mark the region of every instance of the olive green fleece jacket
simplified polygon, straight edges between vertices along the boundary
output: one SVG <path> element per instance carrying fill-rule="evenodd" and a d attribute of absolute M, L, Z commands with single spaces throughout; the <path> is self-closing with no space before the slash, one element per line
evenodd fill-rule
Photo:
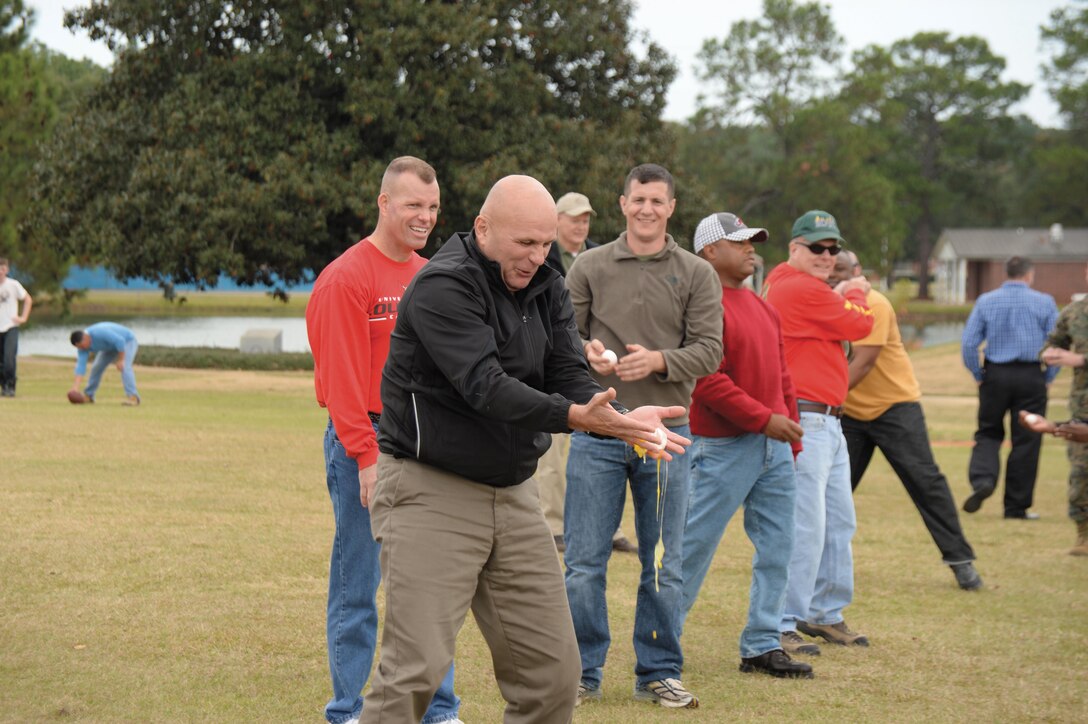
<path fill-rule="evenodd" d="M 666 374 L 653 374 L 638 381 L 624 382 L 614 375 L 591 374 L 603 387 L 615 387 L 618 401 L 629 408 L 648 405 L 689 407 L 696 380 L 717 370 L 722 358 L 722 285 L 710 263 L 683 249 L 667 234 L 665 249 L 644 261 L 635 256 L 626 242 L 626 231 L 611 243 L 580 253 L 565 278 L 583 345 L 596 338 L 622 358 L 629 343 L 664 353 Z M 688 424 L 687 412 L 681 417 L 664 421 L 670 426 Z"/>

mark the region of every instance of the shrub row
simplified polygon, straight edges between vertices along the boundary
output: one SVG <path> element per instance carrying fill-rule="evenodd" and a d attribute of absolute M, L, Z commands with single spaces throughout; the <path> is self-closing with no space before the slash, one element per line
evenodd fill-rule
<path fill-rule="evenodd" d="M 270 354 L 243 353 L 236 349 L 208 347 L 171 347 L 151 345 L 140 345 L 136 364 L 149 366 L 206 369 L 269 371 L 313 370 L 314 365 L 312 355 L 308 352 L 290 352 Z"/>

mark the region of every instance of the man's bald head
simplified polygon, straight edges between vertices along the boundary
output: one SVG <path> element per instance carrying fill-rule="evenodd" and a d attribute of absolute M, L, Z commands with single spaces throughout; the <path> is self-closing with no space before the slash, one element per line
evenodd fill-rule
<path fill-rule="evenodd" d="M 547 206 L 554 217 L 556 205 L 546 187 L 534 178 L 526 175 L 511 175 L 502 178 L 492 186 L 480 210 L 480 215 L 495 218 L 504 214 L 533 210 L 538 205 Z"/>
<path fill-rule="evenodd" d="M 556 233 L 557 220 L 555 203 L 550 192 L 537 179 L 522 175 L 512 175 L 500 179 L 490 190 L 475 221 L 474 228 L 479 247 L 484 256 L 499 264 L 504 282 L 510 291 L 518 291 L 528 285 L 539 266 L 543 264 Z"/>
<path fill-rule="evenodd" d="M 852 252 L 845 249 L 835 257 L 835 262 L 834 267 L 828 279 L 828 283 L 833 287 L 839 283 L 850 279 L 856 276 L 856 272 L 858 261 L 856 255 Z"/>

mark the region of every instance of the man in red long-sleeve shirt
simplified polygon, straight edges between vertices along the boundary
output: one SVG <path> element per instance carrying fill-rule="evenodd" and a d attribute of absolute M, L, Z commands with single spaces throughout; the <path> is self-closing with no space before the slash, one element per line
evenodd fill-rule
<path fill-rule="evenodd" d="M 783 648 L 790 653 L 819 654 L 818 646 L 803 639 L 798 631 L 840 645 L 868 646 L 868 638 L 849 629 L 842 614 L 853 598 L 853 566 L 851 542 L 856 526 L 850 479 L 849 457 L 841 426 L 842 406 L 848 392 L 848 366 L 841 342 L 858 340 L 870 334 L 874 318 L 865 301 L 870 284 L 860 276 L 842 282 L 833 289 L 826 284 L 843 241 L 833 215 L 813 209 L 794 222 L 788 262 L 777 266 L 765 282 L 765 298 L 780 314 L 786 361 L 797 393 L 800 421 L 804 431 L 804 449 L 796 459 L 797 482 L 794 541 L 784 615 L 780 626 Z"/>
<path fill-rule="evenodd" d="M 379 547 L 373 537 L 369 514 L 360 492 L 374 486 L 378 452 L 376 433 L 382 409 L 380 382 L 402 293 L 425 261 L 417 252 L 424 247 L 438 217 L 440 193 L 434 169 L 419 158 L 405 156 L 393 160 L 384 173 L 378 201 L 379 218 L 374 231 L 325 267 L 315 283 L 306 312 L 307 333 L 315 364 L 315 388 L 318 403 L 330 413 L 324 444 L 327 482 L 335 519 L 327 613 L 327 643 L 333 695 L 324 712 L 330 724 L 357 722 L 364 704 L 360 694 L 368 679 L 376 647 L 377 625 L 376 592 L 380 582 Z M 451 666 L 422 721 L 426 724 L 458 720 L 459 700 L 453 692 L 453 670 Z"/>
<path fill-rule="evenodd" d="M 722 284 L 724 356 L 717 370 L 697 382 L 693 393 L 690 418 L 693 441 L 690 452 L 692 468 L 689 503 L 683 543 L 684 615 L 691 609 L 730 519 L 743 503 L 745 529 L 755 549 L 748 619 L 740 638 L 741 671 L 766 673 L 778 677 L 813 678 L 809 664 L 792 660 L 782 649 L 779 632 L 793 541 L 795 493 L 793 450 L 800 450 L 802 429 L 797 421 L 796 400 L 784 353 L 778 315 L 767 303 L 741 285 L 755 270 L 755 242 L 767 241 L 766 229 L 750 228 L 732 213 L 717 213 L 702 219 L 694 235 L 694 251 L 712 264 Z"/>

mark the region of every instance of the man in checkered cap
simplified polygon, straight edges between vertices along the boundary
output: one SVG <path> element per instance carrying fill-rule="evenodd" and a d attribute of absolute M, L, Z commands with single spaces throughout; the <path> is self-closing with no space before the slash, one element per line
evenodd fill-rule
<path fill-rule="evenodd" d="M 794 454 L 801 449 L 802 428 L 799 423 L 794 390 L 785 359 L 778 313 L 743 284 L 756 268 L 755 244 L 768 240 L 766 229 L 748 227 L 733 213 L 717 213 L 704 218 L 695 230 L 694 251 L 715 269 L 722 285 L 723 327 L 723 357 L 716 371 L 695 383 L 689 419 L 692 433 L 690 494 L 683 546 L 684 615 L 690 612 L 729 521 L 743 504 L 745 529 L 755 549 L 747 624 L 740 637 L 740 671 L 765 673 L 776 677 L 813 678 L 812 666 L 791 659 L 781 646 L 779 630 L 788 578 L 788 566 L 793 545 L 795 492 Z"/>

